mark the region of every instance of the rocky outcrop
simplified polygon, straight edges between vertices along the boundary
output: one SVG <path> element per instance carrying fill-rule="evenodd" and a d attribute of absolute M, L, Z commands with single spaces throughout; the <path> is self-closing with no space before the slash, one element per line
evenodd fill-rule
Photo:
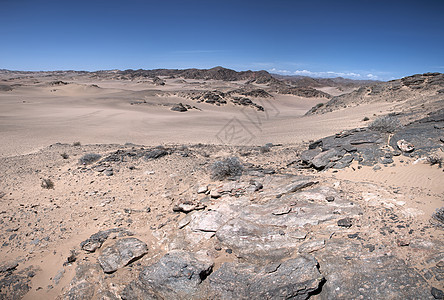
<path fill-rule="evenodd" d="M 316 292 L 323 283 L 323 278 L 318 269 L 317 261 L 312 256 L 301 256 L 279 263 L 270 264 L 262 267 L 250 264 L 236 263 L 225 263 L 215 272 L 209 276 L 203 285 L 201 294 L 205 294 L 205 298 L 218 299 L 275 299 L 279 298 L 288 299 L 308 299 L 312 293 Z"/>
<path fill-rule="evenodd" d="M 206 279 L 211 272 L 214 264 L 205 252 L 193 253 L 182 251 L 171 251 L 161 258 L 158 262 L 147 267 L 139 274 L 138 279 L 130 283 L 124 290 L 121 296 L 125 300 L 135 299 L 191 299 L 197 292 L 202 281 Z"/>
<path fill-rule="evenodd" d="M 442 107 L 442 99 L 438 96 L 439 92 L 444 86 L 444 74 L 440 73 L 425 73 L 406 77 L 401 79 L 364 86 L 353 92 L 331 98 L 331 100 L 321 107 L 311 110 L 306 114 L 321 114 L 345 108 L 369 103 L 382 102 L 402 102 L 400 108 L 405 110 L 412 114 L 424 112 L 434 112 Z"/>
<path fill-rule="evenodd" d="M 102 245 L 108 238 L 111 234 L 115 234 L 117 236 L 121 237 L 131 235 L 133 234 L 131 233 L 126 230 L 122 228 L 111 228 L 113 229 L 103 230 L 105 231 L 100 231 L 94 234 L 89 238 L 81 243 L 80 246 L 83 250 L 90 252 L 94 252 L 99 248 L 102 246 Z"/>
<path fill-rule="evenodd" d="M 111 273 L 116 271 L 116 270 L 125 266 L 129 263 L 138 259 L 148 252 L 148 248 L 145 243 L 135 238 L 125 238 L 119 240 L 112 245 L 104 249 L 101 254 L 98 258 L 98 262 L 105 273 Z"/>

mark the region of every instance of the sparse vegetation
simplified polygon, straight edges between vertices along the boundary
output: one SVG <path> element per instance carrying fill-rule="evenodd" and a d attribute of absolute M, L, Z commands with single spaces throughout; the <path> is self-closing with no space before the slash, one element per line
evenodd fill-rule
<path fill-rule="evenodd" d="M 440 168 L 442 167 L 442 163 L 443 159 L 437 155 L 431 155 L 427 157 L 427 162 L 431 165 L 438 165 L 439 169 Z"/>
<path fill-rule="evenodd" d="M 84 155 L 79 159 L 79 163 L 87 165 L 93 163 L 97 161 L 101 158 L 101 155 L 94 153 L 89 153 Z"/>
<path fill-rule="evenodd" d="M 385 116 L 383 116 L 378 118 L 371 123 L 371 124 L 367 127 L 372 130 L 381 132 L 392 133 L 396 130 L 402 127 L 402 125 L 397 117 L 389 115 Z"/>
<path fill-rule="evenodd" d="M 264 153 L 270 152 L 270 150 L 273 145 L 272 143 L 268 143 L 260 147 L 259 151 L 263 154 Z"/>
<path fill-rule="evenodd" d="M 237 157 L 231 157 L 221 161 L 215 161 L 211 167 L 211 178 L 214 180 L 223 180 L 229 177 L 239 176 L 242 174 L 243 168 L 242 164 L 241 163 Z"/>
<path fill-rule="evenodd" d="M 68 159 L 69 157 L 69 155 L 65 152 L 60 154 L 63 159 Z"/>
<path fill-rule="evenodd" d="M 78 141 L 74 142 L 73 141 L 73 146 L 81 146 L 81 143 Z"/>
<path fill-rule="evenodd" d="M 54 188 L 54 184 L 52 180 L 48 178 L 43 178 L 45 179 L 42 179 L 41 187 L 47 189 L 52 189 Z"/>

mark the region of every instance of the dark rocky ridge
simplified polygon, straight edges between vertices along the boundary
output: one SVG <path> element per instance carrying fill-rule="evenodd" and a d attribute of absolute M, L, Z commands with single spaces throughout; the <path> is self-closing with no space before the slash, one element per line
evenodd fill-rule
<path fill-rule="evenodd" d="M 359 128 L 342 132 L 335 135 L 323 138 L 310 144 L 308 150 L 302 152 L 301 157 L 302 163 L 319 170 L 331 168 L 341 169 L 350 165 L 354 160 L 358 161 L 361 165 L 373 166 L 379 163 L 384 164 L 393 164 L 393 156 L 402 154 L 417 157 L 426 156 L 441 148 L 443 144 L 442 137 L 443 139 L 444 117 L 444 108 L 436 112 L 430 113 L 427 117 L 411 123 L 399 128 L 392 134 L 368 129 L 370 128 Z M 414 146 L 413 152 L 402 152 L 398 145 L 401 140 L 406 141 Z"/>
<path fill-rule="evenodd" d="M 399 102 L 399 109 L 405 111 L 409 114 L 413 115 L 419 112 L 432 112 L 442 108 L 444 104 L 444 99 L 439 91 L 443 89 L 444 85 L 444 74 L 440 73 L 427 73 L 423 74 L 418 74 L 387 82 L 379 83 L 362 87 L 357 90 L 350 93 L 334 97 L 324 105 L 315 109 L 310 110 L 307 114 L 320 114 L 363 104 L 379 102 L 390 102 L 395 103 Z"/>

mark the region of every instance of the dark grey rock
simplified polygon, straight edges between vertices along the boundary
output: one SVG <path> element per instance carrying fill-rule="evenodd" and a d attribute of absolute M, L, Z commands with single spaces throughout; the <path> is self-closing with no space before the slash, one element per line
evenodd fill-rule
<path fill-rule="evenodd" d="M 285 257 L 290 254 L 295 247 L 305 238 L 306 233 L 297 230 L 288 232 L 284 235 L 281 234 L 282 226 L 266 226 L 240 219 L 233 219 L 216 231 L 216 236 L 222 244 L 234 250 L 236 254 L 254 260 L 280 259 Z"/>
<path fill-rule="evenodd" d="M 302 162 L 307 163 L 305 164 L 310 164 L 314 157 L 321 153 L 323 151 L 319 148 L 314 148 L 316 149 L 310 149 L 306 150 L 301 153 L 301 158 Z"/>
<path fill-rule="evenodd" d="M 314 240 L 306 242 L 301 245 L 298 250 L 301 253 L 309 253 L 314 252 L 321 249 L 325 247 L 325 240 L 321 239 L 317 240 Z"/>
<path fill-rule="evenodd" d="M 36 269 L 32 266 L 20 271 L 15 271 L 11 273 L 12 269 L 2 274 L 3 276 L 0 277 L 0 299 L 11 299 L 15 300 L 22 299 L 31 289 L 31 279 L 35 275 Z M 28 276 L 32 274 L 33 276 Z"/>
<path fill-rule="evenodd" d="M 342 150 L 343 151 L 334 148 L 326 151 L 324 151 L 315 156 L 311 161 L 312 165 L 317 169 L 323 169 L 331 162 L 337 161 L 341 159 L 345 153 L 344 152 L 346 151 Z"/>
<path fill-rule="evenodd" d="M 1 273 L 14 270 L 18 265 L 18 262 L 16 261 L 10 261 L 8 262 L 2 263 L 0 266 L 0 273 Z"/>
<path fill-rule="evenodd" d="M 194 253 L 178 250 L 173 250 L 160 259 L 158 262 L 145 268 L 139 275 L 138 279 L 126 286 L 122 294 L 122 299 L 191 299 L 198 289 L 203 280 L 212 272 L 213 264 L 208 255 L 202 252 Z"/>
<path fill-rule="evenodd" d="M 381 161 L 382 164 L 390 164 L 394 162 L 395 161 L 391 158 L 383 158 Z"/>
<path fill-rule="evenodd" d="M 332 202 L 336 199 L 335 198 L 334 196 L 327 196 L 325 199 L 327 200 L 325 201 Z"/>
<path fill-rule="evenodd" d="M 71 281 L 69 285 L 69 289 L 64 295 L 64 299 L 75 300 L 80 300 L 93 299 L 95 292 L 96 288 L 99 286 L 99 282 L 103 280 L 103 274 L 98 264 L 85 263 L 77 266 L 76 273 L 74 277 Z"/>
<path fill-rule="evenodd" d="M 125 266 L 129 263 L 141 257 L 148 252 L 148 248 L 145 243 L 135 238 L 125 238 L 119 240 L 111 246 L 106 248 L 102 251 L 102 254 L 98 257 L 98 261 L 104 272 L 109 273 L 113 272 L 120 268 Z"/>
<path fill-rule="evenodd" d="M 114 229 L 103 230 L 105 231 L 100 231 L 94 234 L 89 238 L 81 243 L 80 246 L 83 250 L 90 252 L 94 252 L 96 249 L 100 248 L 109 236 L 110 234 L 114 233 L 118 233 L 119 236 L 133 235 L 131 233 L 122 228 L 112 228 Z"/>
<path fill-rule="evenodd" d="M 442 299 L 440 300 L 444 299 L 444 292 L 441 290 L 437 288 L 433 287 L 431 289 L 431 293 L 435 300 L 436 299 Z"/>
<path fill-rule="evenodd" d="M 179 104 L 175 104 L 171 109 L 173 111 L 181 112 L 185 112 L 189 110 L 181 103 L 177 103 Z"/>
<path fill-rule="evenodd" d="M 293 193 L 304 188 L 309 187 L 319 182 L 313 179 L 309 178 L 301 177 L 301 178 L 294 179 L 292 183 L 281 186 L 275 189 L 275 192 L 276 196 L 281 196 L 287 194 Z"/>
<path fill-rule="evenodd" d="M 442 208 L 437 209 L 432 215 L 430 222 L 434 225 L 438 227 L 440 227 L 444 228 L 444 207 L 440 207 Z"/>
<path fill-rule="evenodd" d="M 164 149 L 153 149 L 155 150 L 150 151 L 145 155 L 145 159 L 157 159 L 164 156 L 168 155 L 168 152 Z"/>
<path fill-rule="evenodd" d="M 353 224 L 353 219 L 346 217 L 348 218 L 344 218 L 337 221 L 337 225 L 341 227 L 344 227 L 348 228 L 352 226 Z"/>
<path fill-rule="evenodd" d="M 318 290 L 323 281 L 323 277 L 317 267 L 317 262 L 312 256 L 300 256 L 280 263 L 276 263 L 263 267 L 248 264 L 226 263 L 221 266 L 218 270 L 209 276 L 202 286 L 201 293 L 205 298 L 216 299 L 308 299 L 312 293 Z"/>

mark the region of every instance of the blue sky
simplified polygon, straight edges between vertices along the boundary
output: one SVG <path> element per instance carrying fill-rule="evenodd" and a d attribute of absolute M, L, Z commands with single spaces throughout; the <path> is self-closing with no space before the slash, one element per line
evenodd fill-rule
<path fill-rule="evenodd" d="M 373 0 L 333 1 L 308 0 L 304 1 L 275 0 L 263 1 L 162 0 L 86 1 L 0 0 L 0 68 L 18 70 L 74 70 L 180 68 L 210 68 L 218 65 L 237 70 L 267 70 L 275 73 L 327 77 L 339 76 L 360 79 L 376 79 L 387 80 L 417 73 L 444 71 L 444 0 L 384 1 Z"/>

